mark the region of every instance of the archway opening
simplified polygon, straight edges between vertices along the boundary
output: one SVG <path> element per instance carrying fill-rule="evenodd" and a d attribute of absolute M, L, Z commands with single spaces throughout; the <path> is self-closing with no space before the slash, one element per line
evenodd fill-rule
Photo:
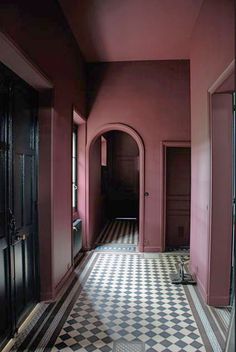
<path fill-rule="evenodd" d="M 88 193 L 87 212 L 87 248 L 98 248 L 105 246 L 111 249 L 130 247 L 143 251 L 143 223 L 144 201 L 143 197 L 144 181 L 144 150 L 141 139 L 137 140 L 131 133 L 124 128 L 113 128 L 104 128 L 93 138 L 88 147 L 88 162 L 87 189 Z"/>

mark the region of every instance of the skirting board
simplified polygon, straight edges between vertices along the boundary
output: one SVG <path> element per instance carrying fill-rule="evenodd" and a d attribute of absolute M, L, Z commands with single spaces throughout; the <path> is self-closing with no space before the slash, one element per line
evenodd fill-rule
<path fill-rule="evenodd" d="M 157 246 L 159 247 L 149 246 L 144 246 L 144 252 L 150 252 L 148 253 L 153 252 L 161 252 L 161 247 Z"/>

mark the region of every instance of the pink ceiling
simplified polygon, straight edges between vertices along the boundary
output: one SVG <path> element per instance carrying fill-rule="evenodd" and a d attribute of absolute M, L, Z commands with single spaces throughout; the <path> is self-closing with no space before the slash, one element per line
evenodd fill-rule
<path fill-rule="evenodd" d="M 189 57 L 190 37 L 200 9 L 203 0 L 60 0 L 61 5 L 70 26 L 87 61 L 117 61 L 171 59 L 184 59 Z"/>

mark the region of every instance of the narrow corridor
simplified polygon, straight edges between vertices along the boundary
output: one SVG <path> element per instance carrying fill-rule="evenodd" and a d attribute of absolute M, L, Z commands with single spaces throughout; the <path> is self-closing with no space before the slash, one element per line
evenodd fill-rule
<path fill-rule="evenodd" d="M 59 352 L 235 352 L 235 312 L 236 116 L 235 59 L 235 5 L 233 0 L 125 0 L 69 0 L 7 0 L 0 3 L 0 352 Z"/>
<path fill-rule="evenodd" d="M 69 287 L 56 302 L 51 304 L 41 303 L 37 306 L 32 318 L 22 329 L 14 346 L 11 351 L 55 351 L 104 352 L 121 351 L 118 347 L 119 342 L 126 343 L 140 344 L 140 351 L 152 352 L 161 351 L 184 351 L 188 352 L 201 351 L 223 351 L 230 312 L 226 309 L 213 309 L 205 306 L 200 297 L 196 288 L 192 286 L 175 286 L 170 283 L 169 273 L 174 271 L 181 256 L 174 254 L 109 253 L 99 253 L 95 251 L 85 255 L 76 270 L 76 277 Z"/>

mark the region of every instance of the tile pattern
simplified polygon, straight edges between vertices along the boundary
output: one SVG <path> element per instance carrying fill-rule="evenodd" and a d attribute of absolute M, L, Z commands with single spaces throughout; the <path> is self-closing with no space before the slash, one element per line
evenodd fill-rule
<path fill-rule="evenodd" d="M 96 244 L 132 244 L 137 245 L 138 243 L 138 227 L 137 220 L 135 219 L 126 219 L 128 220 L 122 219 L 116 219 L 107 223 L 99 236 Z"/>
<path fill-rule="evenodd" d="M 202 298 L 199 293 L 198 288 L 190 285 L 191 286 L 185 286 L 184 289 L 188 299 L 190 305 L 195 318 L 198 323 L 199 330 L 206 348 L 206 351 L 220 352 L 224 351 L 227 334 L 227 330 L 223 330 L 221 324 L 221 319 L 215 315 L 216 308 L 208 306 L 203 302 Z M 221 310 L 227 311 L 227 307 Z M 228 325 L 229 327 L 229 320 Z"/>
<path fill-rule="evenodd" d="M 117 346 L 120 341 L 137 342 L 144 341 L 147 352 L 162 351 L 195 351 L 220 352 L 224 351 L 230 315 L 230 309 L 209 307 L 203 302 L 196 286 L 170 286 L 169 273 L 176 270 L 176 264 L 180 258 L 180 254 L 172 253 L 165 254 L 153 253 L 122 253 L 118 254 L 111 253 L 87 252 L 81 259 L 75 272 L 76 276 L 69 286 L 62 291 L 58 300 L 46 306 L 40 304 L 21 329 L 20 333 L 13 341 L 14 345 L 11 351 L 35 351 L 39 352 L 60 351 L 98 352 L 105 351 L 110 351 Z"/>
<path fill-rule="evenodd" d="M 122 339 L 119 340 L 114 342 L 113 347 L 113 352 L 145 352 L 145 344 L 141 342 L 137 341 L 128 342 Z"/>
<path fill-rule="evenodd" d="M 137 251 L 137 247 L 136 245 L 128 244 L 108 244 L 104 245 L 97 245 L 95 249 L 95 251 L 104 252 L 102 251 L 109 252 L 135 252 Z"/>
<path fill-rule="evenodd" d="M 205 350 L 202 340 L 186 296 L 183 287 L 170 285 L 169 273 L 175 270 L 178 256 L 164 255 L 160 254 L 156 259 L 146 259 L 140 254 L 112 254 L 96 253 L 97 260 L 79 296 L 54 345 L 53 351 L 112 352 L 113 342 L 122 338 L 128 341 L 136 340 L 145 343 L 146 352 L 163 351 L 185 351 L 192 352 Z"/>
<path fill-rule="evenodd" d="M 37 327 L 37 323 L 42 319 L 47 310 L 50 310 L 50 304 L 45 302 L 42 302 L 37 305 L 33 311 L 30 316 L 30 319 L 27 319 L 27 323 L 22 326 L 19 330 L 17 337 L 13 346 L 10 351 L 13 352 L 21 351 L 20 346 L 22 346 L 26 341 L 31 332 Z"/>

